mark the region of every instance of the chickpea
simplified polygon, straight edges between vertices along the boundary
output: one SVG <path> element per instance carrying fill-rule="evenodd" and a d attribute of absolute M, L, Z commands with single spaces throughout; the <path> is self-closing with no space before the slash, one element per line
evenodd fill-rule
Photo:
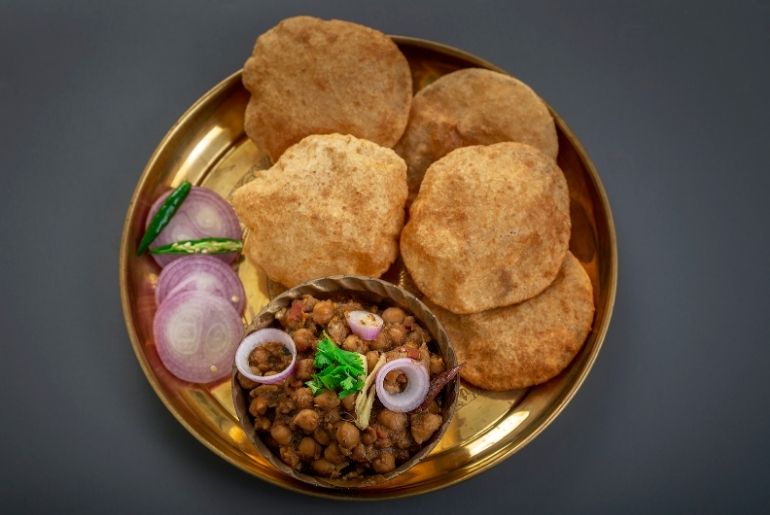
<path fill-rule="evenodd" d="M 307 433 L 312 433 L 318 427 L 320 419 L 318 412 L 312 409 L 303 409 L 293 418 L 293 423 L 302 430 Z"/>
<path fill-rule="evenodd" d="M 331 439 L 330 435 L 322 428 L 317 428 L 313 433 L 313 438 L 321 445 L 327 445 L 330 443 Z"/>
<path fill-rule="evenodd" d="M 311 408 L 313 405 L 313 396 L 310 388 L 303 387 L 295 390 L 293 394 L 294 400 L 297 407 L 301 409 L 306 408 Z"/>
<path fill-rule="evenodd" d="M 365 445 L 360 443 L 354 447 L 351 454 L 351 458 L 355 461 L 360 462 L 367 462 L 367 449 Z"/>
<path fill-rule="evenodd" d="M 291 335 L 296 347 L 298 352 L 303 352 L 311 348 L 315 338 L 313 334 L 310 330 L 305 328 L 301 328 L 294 331 Z"/>
<path fill-rule="evenodd" d="M 377 415 L 377 421 L 385 427 L 394 431 L 405 430 L 407 423 L 407 416 L 403 413 L 398 413 L 385 409 L 384 409 Z"/>
<path fill-rule="evenodd" d="M 257 368 L 263 372 L 265 367 L 269 366 L 268 362 L 269 358 L 269 352 L 263 347 L 258 347 L 252 351 L 249 356 L 249 365 L 253 368 Z"/>
<path fill-rule="evenodd" d="M 336 437 L 338 443 L 342 448 L 350 449 L 359 444 L 360 440 L 360 433 L 357 427 L 350 422 L 344 421 L 337 426 Z"/>
<path fill-rule="evenodd" d="M 417 444 L 421 444 L 429 439 L 439 428 L 443 422 L 443 418 L 439 415 L 431 413 L 419 413 L 411 416 L 411 434 L 414 440 Z"/>
<path fill-rule="evenodd" d="M 392 441 L 390 437 L 389 432 L 382 426 L 377 423 L 374 427 L 376 432 L 377 438 L 374 443 L 374 447 L 378 449 L 384 449 L 388 448 L 392 446 Z"/>
<path fill-rule="evenodd" d="M 336 429 L 336 424 L 341 418 L 341 413 L 339 407 L 335 407 L 328 411 L 323 415 L 323 420 L 325 423 L 324 428 L 330 433 L 334 433 Z"/>
<path fill-rule="evenodd" d="M 239 384 L 242 388 L 250 390 L 258 386 L 258 383 L 252 381 L 243 375 L 239 372 L 237 375 L 237 379 Z"/>
<path fill-rule="evenodd" d="M 270 434 L 275 441 L 280 445 L 285 446 L 290 444 L 292 439 L 292 432 L 289 427 L 283 424 L 276 424 L 271 427 Z"/>
<path fill-rule="evenodd" d="M 294 469 L 298 469 L 300 465 L 300 458 L 294 450 L 289 447 L 285 447 L 281 446 L 279 452 L 282 461 Z"/>
<path fill-rule="evenodd" d="M 299 379 L 295 376 L 294 376 L 288 380 L 288 383 L 291 389 L 295 390 L 303 387 L 304 381 L 300 379 Z"/>
<path fill-rule="evenodd" d="M 264 415 L 267 409 L 269 404 L 269 400 L 265 397 L 261 396 L 256 396 L 251 402 L 249 406 L 249 413 L 253 416 Z"/>
<path fill-rule="evenodd" d="M 370 426 L 364 430 L 362 436 L 361 434 L 361 439 L 362 443 L 366 445 L 370 445 L 374 443 L 377 438 L 376 430 Z"/>
<path fill-rule="evenodd" d="M 296 373 L 296 378 L 303 380 L 307 380 L 311 379 L 314 372 L 313 358 L 309 358 L 305 359 L 297 360 Z"/>
<path fill-rule="evenodd" d="M 405 318 L 406 314 L 401 308 L 395 307 L 389 307 L 383 311 L 382 315 L 383 321 L 394 324 L 399 324 L 403 322 Z"/>
<path fill-rule="evenodd" d="M 389 472 L 395 469 L 395 457 L 392 453 L 388 453 L 382 452 L 379 457 L 375 458 L 372 462 L 372 466 L 374 470 L 378 473 L 384 473 Z"/>
<path fill-rule="evenodd" d="M 309 437 L 303 437 L 299 444 L 297 449 L 297 453 L 299 457 L 305 460 L 310 460 L 316 457 L 320 450 L 319 446 L 313 438 Z"/>
<path fill-rule="evenodd" d="M 264 396 L 269 399 L 274 399 L 279 392 L 281 387 L 277 385 L 272 385 L 264 384 L 257 387 L 250 392 L 250 395 L 253 397 L 260 395 Z"/>
<path fill-rule="evenodd" d="M 368 342 L 370 350 L 374 350 L 383 351 L 388 350 L 391 346 L 390 336 L 388 331 L 380 331 L 380 333 L 376 336 L 374 340 Z"/>
<path fill-rule="evenodd" d="M 406 339 L 406 343 L 414 345 L 415 347 L 419 347 L 427 341 L 422 330 L 418 327 L 415 326 L 411 332 L 407 334 Z"/>
<path fill-rule="evenodd" d="M 399 370 L 392 370 L 386 374 L 383 384 L 384 389 L 389 393 L 396 394 L 401 392 L 400 383 L 399 379 L 402 374 Z"/>
<path fill-rule="evenodd" d="M 334 302 L 327 300 L 323 301 L 317 302 L 313 308 L 313 321 L 318 324 L 325 325 L 330 321 L 334 314 Z"/>
<path fill-rule="evenodd" d="M 341 404 L 343 409 L 349 412 L 354 411 L 356 399 L 358 394 L 354 393 L 355 394 L 350 394 L 345 397 L 341 400 Z"/>
<path fill-rule="evenodd" d="M 324 459 L 320 459 L 312 462 L 311 466 L 316 473 L 322 476 L 330 477 L 336 473 L 336 468 L 333 464 L 328 461 Z"/>
<path fill-rule="evenodd" d="M 443 359 L 441 356 L 431 354 L 429 364 L 430 375 L 435 375 L 440 373 L 444 371 L 445 367 Z"/>
<path fill-rule="evenodd" d="M 377 361 L 379 360 L 380 354 L 377 350 L 371 350 L 373 351 L 366 352 L 365 356 L 367 361 L 368 369 L 370 373 L 376 365 Z"/>
<path fill-rule="evenodd" d="M 396 433 L 394 437 L 394 444 L 396 448 L 401 449 L 408 449 L 413 443 L 412 439 L 411 439 L 409 434 L 405 429 Z"/>
<path fill-rule="evenodd" d="M 388 334 L 390 338 L 394 345 L 400 345 L 404 342 L 406 335 L 406 331 L 404 327 L 400 325 L 394 325 L 388 329 Z"/>
<path fill-rule="evenodd" d="M 360 337 L 354 334 L 349 334 L 344 340 L 342 344 L 343 349 L 353 352 L 358 352 L 362 350 L 365 350 L 366 346 L 363 341 Z"/>
<path fill-rule="evenodd" d="M 324 410 L 330 410 L 340 405 L 340 401 L 335 391 L 325 390 L 314 398 L 314 403 L 317 408 Z"/>
<path fill-rule="evenodd" d="M 336 319 L 332 319 L 327 326 L 327 331 L 329 335 L 334 341 L 335 343 L 340 344 L 345 340 L 349 333 L 349 328 L 346 322 L 342 320 Z"/>
<path fill-rule="evenodd" d="M 323 455 L 326 460 L 336 465 L 340 465 L 344 464 L 347 460 L 340 450 L 339 446 L 336 443 L 332 442 L 325 449 Z"/>
<path fill-rule="evenodd" d="M 285 398 L 280 401 L 279 402 L 276 408 L 276 412 L 284 415 L 289 413 L 293 411 L 296 407 L 294 401 L 289 398 Z"/>

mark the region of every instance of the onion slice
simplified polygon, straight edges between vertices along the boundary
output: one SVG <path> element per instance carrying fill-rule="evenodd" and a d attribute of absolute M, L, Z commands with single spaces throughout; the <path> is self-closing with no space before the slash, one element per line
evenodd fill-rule
<path fill-rule="evenodd" d="M 208 255 L 190 255 L 174 261 L 167 265 L 160 273 L 156 287 L 156 301 L 159 306 L 168 298 L 185 291 L 199 291 L 220 297 L 231 303 L 239 314 L 243 313 L 245 305 L 245 293 L 242 283 L 231 267 L 220 260 Z"/>
<path fill-rule="evenodd" d="M 293 340 L 289 334 L 281 330 L 273 328 L 265 328 L 256 331 L 246 336 L 240 344 L 235 355 L 235 363 L 238 370 L 241 374 L 252 381 L 264 384 L 274 384 L 282 382 L 292 374 L 295 368 L 297 353 L 296 347 Z M 282 344 L 292 354 L 292 359 L 289 365 L 282 371 L 277 374 L 266 376 L 261 376 L 253 373 L 249 364 L 249 357 L 253 350 L 270 342 L 277 342 Z"/>
<path fill-rule="evenodd" d="M 209 237 L 219 237 L 235 239 L 241 239 L 242 235 L 239 221 L 231 205 L 222 197 L 208 188 L 194 186 L 173 217 L 155 239 L 152 244 L 157 247 L 180 241 L 193 240 Z M 162 268 L 185 255 L 158 255 L 152 254 L 153 258 Z M 157 199 L 149 211 L 146 224 L 148 226 L 154 215 L 170 192 L 166 192 Z M 237 258 L 238 254 L 233 252 L 213 255 L 226 263 L 231 263 Z"/>
<path fill-rule="evenodd" d="M 196 291 L 185 291 L 166 299 L 157 310 L 153 324 L 153 330 L 157 351 L 163 365 L 174 375 L 180 379 L 195 383 L 208 383 L 222 378 L 230 374 L 232 361 L 238 344 L 243 334 L 243 328 L 240 316 L 229 302 L 219 297 Z"/>
<path fill-rule="evenodd" d="M 377 396 L 381 403 L 388 409 L 395 412 L 409 412 L 421 405 L 429 391 L 430 381 L 428 372 L 421 363 L 410 358 L 399 358 L 388 362 L 379 369 L 375 382 Z M 404 391 L 394 394 L 388 393 L 384 386 L 385 377 L 390 371 L 398 370 L 406 375 L 408 383 Z"/>
<path fill-rule="evenodd" d="M 364 340 L 371 341 L 377 337 L 383 326 L 383 320 L 379 315 L 366 311 L 351 311 L 345 314 L 346 320 L 352 332 Z"/>

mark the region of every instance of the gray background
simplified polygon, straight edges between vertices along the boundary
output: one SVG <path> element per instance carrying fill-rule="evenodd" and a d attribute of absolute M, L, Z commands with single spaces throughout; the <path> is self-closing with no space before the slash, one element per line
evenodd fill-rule
<path fill-rule="evenodd" d="M 770 511 L 770 423 L 767 373 L 770 359 L 768 236 L 770 181 L 765 158 L 770 114 L 770 5 L 766 2 L 415 2 L 182 1 L 139 4 L 108 2 L 0 2 L 0 300 L 0 380 L 0 513 L 221 513 L 297 509 L 305 513 L 399 512 L 702 513 Z M 169 126 L 202 93 L 243 64 L 256 36 L 285 17 L 299 12 L 354 20 L 391 33 L 419 36 L 460 47 L 494 62 L 531 84 L 570 124 L 596 163 L 612 202 L 619 239 L 620 279 L 615 314 L 603 351 L 584 387 L 557 421 L 525 449 L 491 471 L 449 489 L 411 499 L 363 506 L 318 500 L 283 491 L 240 472 L 204 448 L 177 423 L 157 399 L 134 358 L 120 312 L 117 273 L 119 238 L 127 203 L 146 160 Z"/>

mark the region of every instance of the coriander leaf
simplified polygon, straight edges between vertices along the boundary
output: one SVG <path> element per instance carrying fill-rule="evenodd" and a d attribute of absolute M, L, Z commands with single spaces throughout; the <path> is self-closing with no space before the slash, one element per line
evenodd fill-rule
<path fill-rule="evenodd" d="M 360 378 L 364 373 L 361 356 L 357 353 L 343 350 L 338 347 L 325 330 L 322 337 L 318 342 L 316 348 L 316 354 L 314 358 L 314 367 L 316 371 L 311 382 L 307 383 L 314 395 L 325 389 L 340 392 L 340 399 L 363 388 L 364 381 Z"/>
<path fill-rule="evenodd" d="M 334 391 L 337 387 L 340 381 L 335 379 L 331 374 L 324 374 L 318 376 L 322 384 L 328 389 Z"/>
<path fill-rule="evenodd" d="M 312 394 L 314 395 L 323 389 L 323 386 L 319 386 L 319 381 L 316 380 L 316 375 L 313 375 L 314 379 L 305 383 L 311 390 Z"/>
<path fill-rule="evenodd" d="M 354 386 L 355 381 L 353 377 L 349 376 L 340 382 L 340 386 L 345 390 L 352 390 Z"/>
<path fill-rule="evenodd" d="M 332 364 L 332 360 L 324 354 L 318 351 L 314 360 L 314 368 L 320 369 Z"/>

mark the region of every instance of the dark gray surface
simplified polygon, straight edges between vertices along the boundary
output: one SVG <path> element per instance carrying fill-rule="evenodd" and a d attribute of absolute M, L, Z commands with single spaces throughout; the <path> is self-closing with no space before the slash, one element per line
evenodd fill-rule
<path fill-rule="evenodd" d="M 185 1 L 139 6 L 109 2 L 1 2 L 0 7 L 0 236 L 1 324 L 0 513 L 239 513 L 295 508 L 307 513 L 351 513 L 363 506 L 317 500 L 282 491 L 236 470 L 196 442 L 166 411 L 146 381 L 132 353 L 120 310 L 117 273 L 119 237 L 128 200 L 147 158 L 171 124 L 196 98 L 243 63 L 256 36 L 284 17 L 302 12 L 351 19 L 391 33 L 419 36 L 460 47 L 496 63 L 531 84 L 570 124 L 596 163 L 611 199 L 619 238 L 620 280 L 614 319 L 600 358 L 579 394 L 556 422 L 529 446 L 493 470 L 447 490 L 407 500 L 367 505 L 372 513 L 403 512 L 685 513 L 769 512 L 770 400 L 767 373 L 770 363 L 768 203 L 770 184 L 767 162 L 770 77 L 770 6 L 764 1 L 713 4 L 705 2 L 547 2 L 526 6 L 503 2 L 327 2 Z"/>

